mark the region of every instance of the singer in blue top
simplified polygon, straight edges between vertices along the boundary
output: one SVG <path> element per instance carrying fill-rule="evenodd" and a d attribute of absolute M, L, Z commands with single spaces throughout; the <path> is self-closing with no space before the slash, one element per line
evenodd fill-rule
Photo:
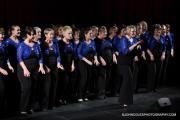
<path fill-rule="evenodd" d="M 166 50 L 166 55 L 165 60 L 163 64 L 163 74 L 162 72 L 163 76 L 163 85 L 167 85 L 169 83 L 167 83 L 171 78 L 171 71 L 172 73 L 171 68 L 172 70 L 171 65 L 171 60 L 174 56 L 174 34 L 170 31 L 171 27 L 169 24 L 165 24 L 167 25 L 162 25 L 162 36 L 163 36 L 165 40 Z"/>
<path fill-rule="evenodd" d="M 112 43 L 110 41 L 106 40 L 105 39 L 107 35 L 107 30 L 105 26 L 101 26 L 99 29 L 99 33 L 97 38 L 95 39 L 97 54 L 100 64 L 97 68 L 98 78 L 96 81 L 97 91 L 97 99 L 105 99 L 105 91 L 106 79 L 107 73 L 110 74 L 108 70 L 108 67 L 110 67 L 113 61 L 113 52 Z M 115 56 L 114 54 L 114 58 L 116 58 Z"/>
<path fill-rule="evenodd" d="M 62 84 L 61 89 L 62 87 L 60 102 L 63 104 L 67 104 L 68 94 L 72 88 L 68 89 L 70 85 L 72 78 L 71 79 L 72 73 L 75 69 L 74 60 L 74 50 L 73 45 L 71 41 L 72 37 L 72 28 L 69 26 L 64 26 L 63 29 L 63 39 L 58 41 L 59 49 L 61 57 L 61 64 L 63 65 L 64 69 L 63 73 L 62 74 L 61 80 Z"/>
<path fill-rule="evenodd" d="M 14 70 L 9 61 L 8 58 L 6 47 L 4 41 L 4 29 L 2 28 L 0 28 L 0 114 L 4 112 L 5 108 L 4 109 L 5 100 L 5 96 L 7 96 L 7 93 L 4 91 L 7 89 L 5 85 L 5 82 L 10 79 L 9 77 L 9 73 L 14 72 Z"/>
<path fill-rule="evenodd" d="M 133 40 L 133 26 L 127 26 L 126 29 L 126 36 L 122 37 L 119 42 L 115 46 L 118 51 L 117 62 L 117 79 L 120 79 L 121 83 L 120 92 L 119 101 L 122 106 L 123 107 L 127 107 L 127 105 L 129 105 L 133 103 L 133 98 L 132 81 L 132 73 L 130 69 L 130 65 L 134 57 L 134 53 L 133 52 L 136 47 L 141 43 L 140 41 L 135 43 Z"/>
<path fill-rule="evenodd" d="M 7 103 L 8 107 L 7 108 L 9 112 L 13 112 L 18 111 L 20 95 L 20 84 L 18 80 L 17 73 L 17 63 L 18 65 L 17 56 L 17 48 L 22 41 L 20 34 L 21 34 L 21 30 L 19 26 L 17 25 L 13 25 L 9 28 L 8 32 L 9 38 L 8 38 L 5 40 L 6 48 L 8 55 L 9 60 L 12 65 L 13 69 L 14 69 L 14 73 L 10 73 L 9 76 L 11 80 L 9 82 L 8 80 L 7 86 L 8 90 L 7 88 Z"/>
<path fill-rule="evenodd" d="M 151 92 L 155 92 L 157 87 L 159 87 L 159 84 L 161 76 L 162 67 L 162 63 L 165 59 L 165 52 L 166 50 L 165 41 L 161 35 L 162 30 L 160 25 L 158 24 L 156 24 L 152 27 L 154 28 L 153 31 L 153 36 L 151 36 L 149 45 L 148 46 L 147 52 L 149 56 L 148 63 L 148 83 L 147 81 L 148 85 L 148 91 Z"/>
<path fill-rule="evenodd" d="M 18 78 L 21 84 L 21 91 L 20 108 L 20 112 L 21 114 L 25 114 L 28 112 L 32 112 L 32 106 L 35 95 L 34 94 L 35 91 L 32 89 L 34 88 L 33 83 L 34 80 L 38 80 L 38 72 L 40 72 L 43 74 L 45 74 L 45 70 L 44 72 L 42 57 L 39 45 L 33 42 L 34 36 L 34 32 L 33 28 L 27 26 L 24 32 L 25 32 L 24 38 L 25 38 L 23 42 L 21 43 L 20 44 L 17 49 L 17 59 L 19 64 L 18 65 L 17 70 Z M 31 100 L 33 101 L 28 101 Z M 28 108 L 26 107 L 29 106 Z"/>
<path fill-rule="evenodd" d="M 91 72 L 92 68 L 91 68 L 93 64 L 93 63 L 97 65 L 99 64 L 98 60 L 97 59 L 97 55 L 95 45 L 93 41 L 91 41 L 92 35 L 91 37 L 92 33 L 92 30 L 89 28 L 87 28 L 84 32 L 84 41 L 82 41 L 78 48 L 79 65 L 80 75 L 80 79 L 78 85 L 78 102 L 88 101 L 86 100 L 88 100 L 86 91 L 87 92 L 88 85 L 87 83 L 91 80 L 92 76 L 91 77 L 92 70 Z"/>
<path fill-rule="evenodd" d="M 57 86 L 58 78 L 59 78 L 58 73 L 58 69 L 60 69 L 64 70 L 63 66 L 61 65 L 61 61 L 59 49 L 57 42 L 53 41 L 54 37 L 54 30 L 50 28 L 46 28 L 44 31 L 45 36 L 46 38 L 44 42 L 43 40 L 42 46 L 42 50 L 44 62 L 44 64 L 48 70 L 49 71 L 50 71 L 49 73 L 50 79 L 48 79 L 49 77 L 46 78 L 47 80 L 44 81 L 45 86 L 44 86 L 46 90 L 44 94 L 46 95 L 42 98 L 44 98 L 44 102 L 42 106 L 42 109 L 53 109 L 55 106 L 55 102 Z"/>

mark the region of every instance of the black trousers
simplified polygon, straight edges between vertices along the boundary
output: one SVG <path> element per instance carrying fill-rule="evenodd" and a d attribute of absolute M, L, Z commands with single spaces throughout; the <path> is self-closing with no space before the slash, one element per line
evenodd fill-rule
<path fill-rule="evenodd" d="M 168 75 L 171 75 L 171 71 L 172 73 L 171 69 L 170 69 L 172 64 L 170 63 L 172 63 L 171 59 L 172 61 L 171 57 L 170 50 L 166 52 L 166 57 L 164 63 L 163 61 L 162 74 L 162 79 L 161 80 L 163 81 L 160 81 L 161 85 L 165 86 L 169 84 L 168 83 L 170 79 L 167 79 L 173 77 Z"/>
<path fill-rule="evenodd" d="M 37 84 L 36 84 L 37 82 L 39 73 L 38 72 L 38 60 L 35 58 L 31 59 L 24 60 L 24 62 L 26 66 L 30 73 L 30 77 L 25 77 L 24 74 L 22 67 L 19 65 L 18 64 L 17 70 L 18 78 L 20 82 L 21 86 L 21 90 L 20 105 L 20 111 L 27 111 L 28 109 L 32 109 L 32 105 L 36 102 L 35 99 L 36 101 L 37 90 L 36 92 L 37 88 Z"/>
<path fill-rule="evenodd" d="M 47 65 L 50 69 L 50 73 L 48 73 L 45 75 L 44 76 L 45 79 L 41 82 L 43 82 L 43 86 L 42 89 L 45 96 L 42 98 L 44 98 L 43 101 L 43 108 L 47 108 L 47 106 L 50 110 L 51 109 L 55 106 L 56 95 L 58 80 L 59 78 L 57 64 L 57 57 L 54 55 L 50 55 L 52 56 L 47 56 L 45 64 L 47 64 Z"/>
<path fill-rule="evenodd" d="M 52 68 L 50 72 L 50 87 L 49 91 L 50 89 L 49 94 L 49 102 L 48 106 L 50 109 L 55 106 L 56 94 L 57 89 L 58 75 L 58 71 L 57 67 L 53 69 Z M 47 84 L 49 83 L 49 81 L 47 80 L 45 81 L 48 83 L 46 83 L 47 87 L 49 87 Z M 48 75 L 47 78 L 48 79 L 49 79 Z M 48 91 L 47 92 L 48 94 Z"/>
<path fill-rule="evenodd" d="M 106 78 L 106 66 L 98 66 L 98 78 L 96 82 L 96 87 L 97 85 L 96 89 L 97 87 L 97 96 L 100 97 L 104 97 L 105 96 L 105 92 Z"/>
<path fill-rule="evenodd" d="M 148 76 L 147 81 L 147 88 L 149 92 L 154 91 L 158 86 L 159 88 L 159 83 L 161 78 L 162 68 L 162 61 L 158 60 L 154 61 L 149 61 L 148 64 L 148 73 L 147 78 Z"/>
<path fill-rule="evenodd" d="M 138 73 L 142 72 L 141 69 L 142 67 L 140 62 L 142 61 L 133 61 L 133 82 L 131 83 L 133 83 L 132 87 L 133 85 L 133 90 L 135 93 L 136 89 L 137 91 L 140 85 L 141 79 L 141 75 Z"/>
<path fill-rule="evenodd" d="M 87 92 L 90 79 L 91 81 L 92 75 L 92 66 L 90 66 L 86 63 L 84 61 L 80 60 L 79 63 L 80 78 L 78 84 L 78 98 L 86 98 L 87 96 Z"/>
<path fill-rule="evenodd" d="M 111 77 L 112 68 L 112 64 L 110 64 L 106 66 L 106 77 L 105 90 L 106 93 L 111 93 L 112 80 Z"/>
<path fill-rule="evenodd" d="M 17 70 L 17 64 L 15 68 L 13 65 L 14 71 L 14 72 L 13 74 L 10 70 L 8 73 L 8 77 L 10 78 L 5 81 L 6 91 L 6 97 L 7 97 L 6 101 L 7 105 L 6 108 L 8 112 L 9 113 L 13 113 L 19 111 L 20 100 L 21 92 L 21 87 L 19 79 L 18 81 Z"/>
<path fill-rule="evenodd" d="M 78 82 L 80 78 L 79 65 L 78 66 L 79 60 L 75 60 L 75 69 L 72 73 L 71 86 L 72 90 L 71 91 L 71 97 L 76 98 L 77 96 L 77 94 Z"/>
<path fill-rule="evenodd" d="M 133 95 L 132 80 L 132 73 L 130 67 L 130 65 L 126 64 L 121 64 L 121 60 L 124 58 L 118 57 L 117 72 L 117 79 L 120 79 L 120 90 L 119 99 L 119 103 L 123 105 L 124 104 L 129 104 L 127 105 L 133 104 Z"/>
<path fill-rule="evenodd" d="M 69 99 L 72 89 L 71 83 L 73 82 L 71 82 L 72 78 L 71 65 L 69 64 L 63 64 L 65 70 L 63 71 L 61 75 L 62 75 L 60 78 L 60 82 L 61 86 L 60 84 L 61 89 L 60 98 L 62 101 L 67 101 Z"/>
<path fill-rule="evenodd" d="M 0 75 L 0 116 L 2 112 L 3 114 L 4 110 L 5 98 L 5 87 L 4 80 L 4 76 Z"/>
<path fill-rule="evenodd" d="M 40 108 L 43 109 L 48 109 L 49 99 L 50 84 L 51 82 L 50 73 L 45 73 L 47 74 L 43 75 L 41 73 L 40 78 L 41 76 L 40 80 L 39 84 L 40 82 L 39 88 L 40 86 L 39 91 L 39 96 Z"/>

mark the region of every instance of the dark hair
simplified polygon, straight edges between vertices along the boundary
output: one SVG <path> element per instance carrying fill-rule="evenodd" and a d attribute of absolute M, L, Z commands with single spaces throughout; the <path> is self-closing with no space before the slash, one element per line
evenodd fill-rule
<path fill-rule="evenodd" d="M 122 29 L 125 29 L 126 27 L 127 26 L 123 24 L 119 26 L 118 27 L 117 34 L 120 34 Z"/>
<path fill-rule="evenodd" d="M 31 35 L 31 33 L 35 34 L 35 29 L 34 31 L 33 27 L 26 26 L 24 31 L 23 36 L 25 38 L 28 36 L 26 35 Z"/>
<path fill-rule="evenodd" d="M 80 30 L 79 29 L 75 27 L 74 29 L 73 27 L 73 34 L 74 36 L 75 32 L 79 32 L 80 34 Z"/>
<path fill-rule="evenodd" d="M 154 24 L 153 26 L 153 30 L 152 28 L 153 32 L 156 30 L 161 30 L 161 25 L 159 24 Z"/>
<path fill-rule="evenodd" d="M 85 28 L 84 31 L 84 35 L 87 34 L 91 29 L 92 31 L 92 29 L 88 27 L 89 28 Z"/>
<path fill-rule="evenodd" d="M 170 24 L 166 24 L 167 29 L 168 28 L 171 28 Z"/>

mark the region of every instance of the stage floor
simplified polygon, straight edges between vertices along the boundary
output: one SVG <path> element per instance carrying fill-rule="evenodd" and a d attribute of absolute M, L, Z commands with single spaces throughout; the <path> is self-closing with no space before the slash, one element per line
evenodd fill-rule
<path fill-rule="evenodd" d="M 49 110 L 45 112 L 36 112 L 31 115 L 25 116 L 17 116 L 9 117 L 2 120 L 120 120 L 124 119 L 131 120 L 137 119 L 138 120 L 144 119 L 148 120 L 161 119 L 162 117 L 147 117 L 138 116 L 140 117 L 130 116 L 122 116 L 128 113 L 176 113 L 176 117 L 169 117 L 165 116 L 162 118 L 166 118 L 169 120 L 175 120 L 177 117 L 177 113 L 179 113 L 180 109 L 180 89 L 176 87 L 167 87 L 161 89 L 157 92 L 153 93 L 139 93 L 134 95 L 134 104 L 125 108 L 121 108 L 119 104 L 118 103 L 118 97 L 109 97 L 104 100 L 90 100 L 87 102 L 80 103 L 76 103 L 65 105 L 58 107 L 53 110 Z M 163 98 L 165 97 L 169 98 L 172 104 L 170 107 L 165 108 L 159 107 L 157 102 L 159 98 Z"/>

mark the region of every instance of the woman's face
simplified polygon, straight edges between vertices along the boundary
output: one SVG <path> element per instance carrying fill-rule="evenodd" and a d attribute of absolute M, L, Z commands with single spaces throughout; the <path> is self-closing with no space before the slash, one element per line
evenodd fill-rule
<path fill-rule="evenodd" d="M 54 33 L 55 32 L 52 31 L 48 32 L 45 36 L 48 41 L 52 41 L 54 37 Z"/>
<path fill-rule="evenodd" d="M 162 29 L 162 34 L 165 34 L 167 31 L 166 25 L 165 27 L 163 24 Z"/>
<path fill-rule="evenodd" d="M 36 37 L 38 39 L 42 38 L 41 37 L 41 29 L 37 29 L 36 32 L 35 38 Z"/>
<path fill-rule="evenodd" d="M 155 29 L 154 34 L 156 36 L 160 37 L 161 33 L 161 30 Z"/>
<path fill-rule="evenodd" d="M 92 30 L 90 30 L 90 32 L 89 30 L 87 34 L 85 34 L 86 41 L 91 40 L 93 36 L 92 35 Z"/>
<path fill-rule="evenodd" d="M 21 32 L 20 29 L 20 28 L 21 27 L 17 26 L 13 28 L 15 29 L 13 30 L 12 31 L 12 35 L 15 36 L 19 37 Z"/>
<path fill-rule="evenodd" d="M 106 38 L 107 34 L 107 33 L 106 29 L 105 31 L 103 31 L 99 33 L 100 35 L 103 39 Z"/>
<path fill-rule="evenodd" d="M 131 27 L 127 34 L 129 37 L 133 37 L 133 35 L 134 29 L 132 28 Z"/>
<path fill-rule="evenodd" d="M 3 41 L 4 39 L 4 33 L 0 33 L 0 41 Z"/>
<path fill-rule="evenodd" d="M 27 36 L 28 40 L 29 38 L 29 42 L 32 42 L 35 36 L 34 33 L 35 32 L 31 32 L 30 36 L 28 33 Z"/>
<path fill-rule="evenodd" d="M 140 25 L 136 27 L 137 33 L 138 34 L 142 34 L 143 30 L 142 25 Z"/>
<path fill-rule="evenodd" d="M 70 40 L 72 39 L 72 30 L 71 29 L 67 29 L 67 30 L 63 32 L 63 35 L 65 39 Z"/>
<path fill-rule="evenodd" d="M 76 31 L 74 34 L 74 39 L 75 41 L 80 39 L 79 35 L 80 37 L 80 33 Z"/>

